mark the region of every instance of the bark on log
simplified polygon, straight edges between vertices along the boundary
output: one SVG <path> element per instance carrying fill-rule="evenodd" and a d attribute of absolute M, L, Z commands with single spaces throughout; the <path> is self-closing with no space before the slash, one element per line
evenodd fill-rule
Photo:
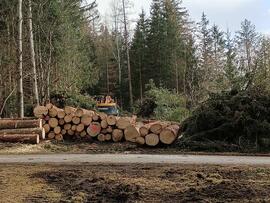
<path fill-rule="evenodd" d="M 52 129 L 53 128 L 54 128 L 58 126 L 58 119 L 54 118 L 50 118 L 48 123 Z"/>
<path fill-rule="evenodd" d="M 92 122 L 94 123 L 91 123 L 89 127 L 87 129 L 88 136 L 89 134 L 91 137 L 95 137 L 99 134 L 100 134 L 101 130 L 101 126 L 100 123 L 96 122 Z"/>
<path fill-rule="evenodd" d="M 84 114 L 81 118 L 81 123 L 85 125 L 83 126 L 89 126 L 91 124 L 92 120 L 92 116 L 87 114 Z"/>
<path fill-rule="evenodd" d="M 41 119 L 29 120 L 20 120 L 8 119 L 0 119 L 0 129 L 8 129 L 25 128 L 31 128 L 42 127 L 42 121 Z"/>
<path fill-rule="evenodd" d="M 177 138 L 180 127 L 178 125 L 174 125 L 167 127 L 165 129 L 164 128 L 160 134 L 160 141 L 165 144 L 169 145 L 173 143 Z"/>
<path fill-rule="evenodd" d="M 116 121 L 117 121 L 116 117 L 112 115 L 108 115 L 110 116 L 107 116 L 107 120 L 106 118 L 108 125 L 112 126 L 116 125 Z"/>
<path fill-rule="evenodd" d="M 42 118 L 48 114 L 48 109 L 44 106 L 38 106 L 34 108 L 34 116 L 37 118 Z"/>
<path fill-rule="evenodd" d="M 136 139 L 136 143 L 140 145 L 144 145 L 145 143 L 145 138 L 143 137 L 137 137 Z"/>
<path fill-rule="evenodd" d="M 124 136 L 124 134 L 122 130 L 118 129 L 114 129 L 112 133 L 112 138 L 114 142 L 118 142 L 122 141 L 122 140 Z"/>
<path fill-rule="evenodd" d="M 44 128 L 22 128 L 20 129 L 8 129 L 0 130 L 0 135 L 9 134 L 38 134 L 40 136 L 40 140 L 45 139 L 45 132 Z"/>
<path fill-rule="evenodd" d="M 151 146 L 157 146 L 159 143 L 159 136 L 155 134 L 149 134 L 145 137 L 145 141 L 146 145 Z"/>
<path fill-rule="evenodd" d="M 20 142 L 24 143 L 39 144 L 39 135 L 37 134 L 0 134 L 0 141 L 5 142 Z"/>

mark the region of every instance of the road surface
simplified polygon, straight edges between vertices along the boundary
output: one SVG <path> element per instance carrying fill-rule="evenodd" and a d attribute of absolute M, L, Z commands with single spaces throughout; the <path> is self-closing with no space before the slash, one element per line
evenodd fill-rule
<path fill-rule="evenodd" d="M 202 164 L 225 165 L 270 165 L 270 157 L 252 156 L 225 156 L 203 155 L 155 155 L 133 154 L 50 154 L 46 155 L 0 155 L 0 164 L 4 164 L 6 163 L 10 164 L 27 163 L 42 163 L 49 164 L 47 163 L 60 164 L 67 164 L 82 163 L 95 164 L 99 163 L 104 164 L 145 164 L 149 163 L 154 164 L 195 164 L 199 165 Z"/>

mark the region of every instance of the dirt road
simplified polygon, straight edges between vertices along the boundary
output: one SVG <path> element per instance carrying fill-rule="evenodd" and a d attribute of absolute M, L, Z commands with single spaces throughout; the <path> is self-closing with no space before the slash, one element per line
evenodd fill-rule
<path fill-rule="evenodd" d="M 63 163 L 67 164 L 80 163 L 91 163 L 114 164 L 136 164 L 140 163 L 144 164 L 148 163 L 155 164 L 160 164 L 164 163 L 169 164 L 198 164 L 229 165 L 270 165 L 270 157 L 250 156 L 221 156 L 199 155 L 156 155 L 134 154 L 50 154 L 46 155 L 0 155 L 0 164 L 7 163 Z"/>

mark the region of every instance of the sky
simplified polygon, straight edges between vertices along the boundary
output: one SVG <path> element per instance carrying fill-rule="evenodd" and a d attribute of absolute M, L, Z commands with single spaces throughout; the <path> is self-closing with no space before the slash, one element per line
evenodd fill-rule
<path fill-rule="evenodd" d="M 207 16 L 211 24 L 216 24 L 224 30 L 228 28 L 233 32 L 239 30 L 241 22 L 246 18 L 252 22 L 256 27 L 259 32 L 266 34 L 270 34 L 270 0 L 183 0 L 183 6 L 187 8 L 189 12 L 191 19 L 196 21 L 200 21 L 201 16 L 204 11 Z M 143 8 L 149 16 L 149 9 L 150 11 L 151 0 L 132 0 L 134 8 L 131 17 L 134 21 L 138 18 L 138 14 L 139 14 Z M 102 16 L 110 16 L 110 2 L 113 0 L 97 0 L 99 10 Z"/>

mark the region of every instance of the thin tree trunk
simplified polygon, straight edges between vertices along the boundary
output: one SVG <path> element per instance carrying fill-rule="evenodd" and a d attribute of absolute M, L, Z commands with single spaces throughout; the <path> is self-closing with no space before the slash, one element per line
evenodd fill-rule
<path fill-rule="evenodd" d="M 19 99 L 19 115 L 22 119 L 24 116 L 24 100 L 23 83 L 23 75 L 22 58 L 22 24 L 23 20 L 22 15 L 22 0 L 18 0 L 18 17 L 19 15 L 18 24 L 18 50 L 19 54 L 18 57 L 18 61 L 19 81 L 18 89 Z"/>
<path fill-rule="evenodd" d="M 47 100 L 50 100 L 50 76 L 51 70 L 52 54 L 52 32 L 50 32 L 49 37 L 49 58 L 48 65 L 47 80 Z"/>
<path fill-rule="evenodd" d="M 29 36 L 31 55 L 32 68 L 33 72 L 34 88 L 34 93 L 36 105 L 39 105 L 39 98 L 38 87 L 37 74 L 35 58 L 35 52 L 34 45 L 33 32 L 32 15 L 32 4 L 31 0 L 28 0 L 28 14 L 29 32 Z"/>
<path fill-rule="evenodd" d="M 130 57 L 129 52 L 128 39 L 127 22 L 125 6 L 125 0 L 122 0 L 123 7 L 124 21 L 125 37 L 124 35 L 125 40 L 126 50 L 127 63 L 128 71 L 129 89 L 129 96 L 130 102 L 130 106 L 133 107 L 133 98 L 132 83 L 131 74 Z"/>

